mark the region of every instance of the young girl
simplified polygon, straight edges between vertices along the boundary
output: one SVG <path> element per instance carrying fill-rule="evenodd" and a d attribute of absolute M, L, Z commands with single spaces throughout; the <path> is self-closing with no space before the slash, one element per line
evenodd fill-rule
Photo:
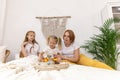
<path fill-rule="evenodd" d="M 45 58 L 49 57 L 47 58 L 53 58 L 58 57 L 56 56 L 62 52 L 60 52 L 61 46 L 61 39 L 56 37 L 57 36 L 52 35 L 50 36 L 49 36 L 47 40 L 48 46 L 48 47 L 43 50 L 44 51 L 39 54 L 40 61 L 44 61 L 44 57 Z M 57 45 L 58 43 L 58 47 Z"/>
<path fill-rule="evenodd" d="M 40 47 L 36 40 L 35 39 L 35 32 L 33 31 L 28 31 L 26 34 L 24 41 L 21 46 L 20 58 L 21 57 L 25 57 L 31 55 L 38 55 L 40 51 Z"/>

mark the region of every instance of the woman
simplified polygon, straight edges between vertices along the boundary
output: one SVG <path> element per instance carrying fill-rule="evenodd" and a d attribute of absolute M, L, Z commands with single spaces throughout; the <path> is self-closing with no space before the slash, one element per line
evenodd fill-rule
<path fill-rule="evenodd" d="M 75 63 L 87 66 L 90 66 L 100 68 L 108 69 L 113 70 L 110 66 L 106 65 L 106 64 L 96 60 L 94 60 L 90 58 L 85 56 L 86 55 L 80 54 L 79 46 L 80 48 L 80 46 L 76 44 L 75 39 L 75 35 L 73 31 L 71 30 L 66 30 L 63 35 L 62 47 L 62 51 L 61 49 L 62 53 L 61 57 L 60 55 L 61 59 L 69 61 Z"/>
<path fill-rule="evenodd" d="M 61 58 L 65 60 L 67 60 L 71 62 L 75 62 L 74 63 L 78 62 L 80 57 L 79 56 L 79 52 L 80 54 L 79 48 L 80 46 L 76 44 L 75 39 L 75 35 L 73 31 L 71 30 L 66 30 L 63 35 L 62 48 L 62 54 Z"/>

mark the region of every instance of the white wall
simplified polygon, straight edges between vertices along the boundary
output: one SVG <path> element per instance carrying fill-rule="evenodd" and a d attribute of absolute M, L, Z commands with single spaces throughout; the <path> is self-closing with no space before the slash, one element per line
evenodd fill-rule
<path fill-rule="evenodd" d="M 24 38 L 25 34 L 28 30 L 34 30 L 36 33 L 36 39 L 39 43 L 42 49 L 45 47 L 46 43 L 45 39 L 41 31 L 41 25 L 39 20 L 34 17 L 39 16 L 61 16 L 59 15 L 66 16 L 71 16 L 72 18 L 68 20 L 67 27 L 68 28 L 73 29 L 76 35 L 76 39 L 80 45 L 84 44 L 85 40 L 88 40 L 90 36 L 91 36 L 94 34 L 98 33 L 98 32 L 95 27 L 92 26 L 96 25 L 99 26 L 102 24 L 101 21 L 101 14 L 100 14 L 102 9 L 105 5 L 106 2 L 113 1 L 120 1 L 118 0 L 7 0 L 7 5 L 5 23 L 5 28 L 3 44 L 8 46 L 8 47 L 11 51 L 11 56 L 10 54 L 9 60 L 15 59 L 14 58 L 14 56 L 17 52 L 18 54 L 19 49 Z M 85 53 L 85 52 L 82 48 L 80 52 Z"/>
<path fill-rule="evenodd" d="M 3 45 L 3 39 L 5 27 L 4 28 L 5 20 L 6 8 L 6 0 L 0 0 L 0 46 Z"/>

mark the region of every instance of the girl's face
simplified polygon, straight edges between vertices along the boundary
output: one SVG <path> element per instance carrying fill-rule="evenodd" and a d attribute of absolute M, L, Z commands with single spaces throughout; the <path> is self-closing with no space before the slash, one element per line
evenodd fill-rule
<path fill-rule="evenodd" d="M 57 43 L 55 39 L 51 38 L 50 38 L 48 42 L 48 44 L 52 50 L 53 49 L 55 48 Z"/>
<path fill-rule="evenodd" d="M 67 45 L 71 44 L 71 43 L 70 39 L 69 34 L 68 32 L 65 32 L 63 39 L 65 44 Z"/>
<path fill-rule="evenodd" d="M 35 38 L 35 34 L 33 32 L 29 32 L 27 36 L 29 42 L 30 40 L 32 42 Z"/>

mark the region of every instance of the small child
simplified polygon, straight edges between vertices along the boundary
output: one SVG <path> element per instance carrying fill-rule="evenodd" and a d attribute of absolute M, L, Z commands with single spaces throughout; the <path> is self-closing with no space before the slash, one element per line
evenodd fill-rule
<path fill-rule="evenodd" d="M 25 38 L 21 46 L 20 57 L 25 57 L 31 55 L 38 55 L 40 51 L 40 47 L 36 40 L 35 39 L 35 32 L 33 31 L 28 31 L 25 36 Z"/>
<path fill-rule="evenodd" d="M 52 35 L 48 37 L 47 41 L 48 47 L 47 48 L 43 50 L 44 51 L 39 54 L 40 61 L 47 62 L 49 58 L 50 59 L 54 59 L 54 61 L 56 57 L 57 59 L 57 54 L 58 56 L 61 52 L 60 53 L 61 47 L 61 39 L 56 37 L 57 36 Z M 58 45 L 58 46 L 57 47 L 57 45 Z"/>

